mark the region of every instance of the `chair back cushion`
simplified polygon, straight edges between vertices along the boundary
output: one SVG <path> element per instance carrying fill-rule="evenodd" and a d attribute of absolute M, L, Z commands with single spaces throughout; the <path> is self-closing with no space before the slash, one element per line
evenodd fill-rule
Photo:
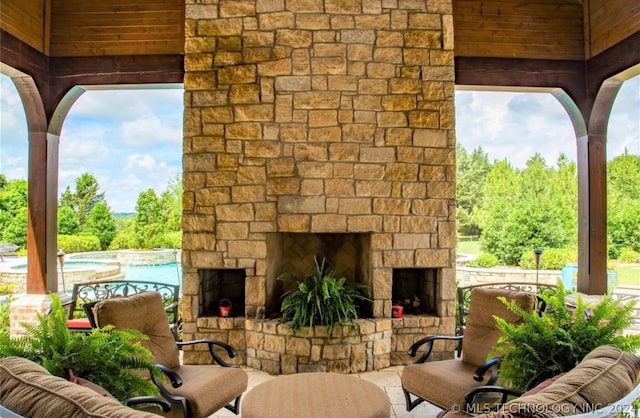
<path fill-rule="evenodd" d="M 624 405 L 618 405 L 610 411 L 603 407 L 613 404 L 627 395 L 638 384 L 640 373 L 640 358 L 633 354 L 625 352 L 614 346 L 604 345 L 598 347 L 591 352 L 573 369 L 556 379 L 553 383 L 536 394 L 524 395 L 505 404 L 501 410 L 490 414 L 477 416 L 477 418 L 506 418 L 535 416 L 537 418 L 547 418 L 572 415 L 593 412 L 594 416 L 612 416 L 611 412 L 617 413 L 622 412 Z M 594 412 L 601 408 L 605 410 L 598 412 Z"/>
<path fill-rule="evenodd" d="M 52 375 L 40 365 L 26 359 L 18 357 L 7 357 L 0 359 L 0 403 L 5 409 L 0 408 L 0 417 L 9 416 L 19 416 L 33 418 L 51 418 L 55 417 L 74 418 L 146 418 L 158 417 L 153 414 L 135 410 L 124 406 L 113 398 L 103 396 L 90 389 Z M 13 411 L 13 415 L 5 411 Z"/>
<path fill-rule="evenodd" d="M 131 329 L 138 330 L 149 338 L 140 342 L 144 347 L 150 350 L 154 357 L 153 362 L 162 364 L 170 368 L 180 366 L 178 347 L 169 326 L 161 295 L 156 292 L 143 292 L 125 297 L 108 299 L 98 302 L 94 308 L 94 317 L 98 326 L 103 327 L 107 325 L 112 325 L 117 329 Z"/>
<path fill-rule="evenodd" d="M 494 316 L 498 316 L 510 323 L 518 324 L 523 319 L 508 308 L 497 298 L 501 296 L 509 300 L 514 300 L 522 309 L 533 311 L 537 303 L 537 297 L 533 293 L 495 288 L 487 288 L 480 287 L 472 289 L 468 316 L 463 341 L 462 361 L 477 366 L 483 365 L 493 350 L 501 333 L 497 326 Z"/>

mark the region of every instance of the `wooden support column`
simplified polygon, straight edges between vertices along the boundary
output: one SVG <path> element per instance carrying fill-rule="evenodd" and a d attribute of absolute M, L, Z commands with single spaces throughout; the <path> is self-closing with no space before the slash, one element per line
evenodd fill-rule
<path fill-rule="evenodd" d="M 592 295 L 602 295 L 606 293 L 607 287 L 607 227 L 606 160 L 606 139 L 604 135 L 589 134 L 578 138 L 578 194 L 579 198 L 578 229 L 579 234 L 578 239 L 579 250 L 577 292 Z"/>
<path fill-rule="evenodd" d="M 29 156 L 28 164 L 27 251 L 28 262 L 27 281 L 27 293 L 34 294 L 43 294 L 53 291 L 57 291 L 57 272 L 55 266 L 55 259 L 56 247 L 50 248 L 50 241 L 55 239 L 55 208 L 53 221 L 48 217 L 52 211 L 47 207 L 55 204 L 55 194 L 51 194 L 48 176 L 48 167 L 50 163 L 47 136 L 47 120 L 43 97 L 32 77 L 4 63 L 0 63 L 0 71 L 11 78 L 15 85 L 24 107 L 27 121 Z M 46 231 L 51 229 L 50 222 L 53 222 L 53 236 Z M 53 204 L 49 198 L 47 196 L 54 196 Z M 53 258 L 53 267 L 49 264 Z"/>
<path fill-rule="evenodd" d="M 45 294 L 48 289 L 47 279 L 46 232 L 46 221 L 47 151 L 46 131 L 40 131 L 34 132 L 29 130 L 28 195 L 27 246 L 28 269 L 27 274 L 27 294 Z"/>

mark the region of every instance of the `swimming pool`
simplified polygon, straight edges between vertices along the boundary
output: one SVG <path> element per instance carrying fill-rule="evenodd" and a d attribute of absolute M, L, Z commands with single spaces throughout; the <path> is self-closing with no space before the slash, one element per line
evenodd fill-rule
<path fill-rule="evenodd" d="M 125 280 L 140 280 L 158 282 L 169 284 L 180 285 L 182 288 L 182 269 L 180 263 L 167 263 L 169 264 L 153 265 L 121 265 L 121 270 L 125 275 Z"/>
<path fill-rule="evenodd" d="M 177 285 L 182 289 L 182 269 L 178 250 L 129 251 L 115 251 L 68 254 L 63 258 L 64 263 L 61 267 L 59 260 L 57 264 L 58 288 L 63 291 L 69 290 L 75 283 L 88 281 L 118 279 L 148 281 Z M 9 263 L 3 263 L 0 267 L 0 283 L 13 283 L 18 294 L 26 291 L 27 262 L 25 258 Z"/>

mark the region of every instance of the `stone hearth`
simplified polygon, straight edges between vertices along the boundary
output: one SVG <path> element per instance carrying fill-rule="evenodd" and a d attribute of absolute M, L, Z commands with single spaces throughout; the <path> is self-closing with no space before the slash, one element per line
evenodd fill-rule
<path fill-rule="evenodd" d="M 425 334 L 454 333 L 455 195 L 455 164 L 452 0 L 221 0 L 206 4 L 186 3 L 183 246 L 184 339 L 211 337 L 229 342 L 240 351 L 236 362 L 277 374 L 316 370 L 360 372 L 408 362 L 406 349 Z M 287 270 L 303 276 L 311 269 L 314 256 L 325 257 L 341 276 L 369 285 L 373 302 L 362 309 L 359 335 L 338 326 L 330 336 L 322 326 L 293 333 L 276 319 L 284 286 L 274 278 Z M 400 319 L 391 319 L 391 305 L 398 299 L 418 298 L 421 309 Z M 222 297 L 236 298 L 234 317 L 218 318 L 215 307 Z M 188 349 L 183 357 L 186 363 L 206 362 L 206 353 Z M 450 356 L 454 347 L 436 346 L 436 358 Z"/>

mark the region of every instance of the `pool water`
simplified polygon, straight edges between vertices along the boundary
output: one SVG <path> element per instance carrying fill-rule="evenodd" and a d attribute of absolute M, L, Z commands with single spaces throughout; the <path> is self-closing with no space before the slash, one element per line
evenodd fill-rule
<path fill-rule="evenodd" d="M 125 279 L 134 281 L 136 280 L 160 282 L 162 283 L 178 285 L 182 286 L 182 269 L 180 263 L 168 263 L 170 264 L 154 265 L 122 265 L 121 268 L 122 272 L 125 273 Z"/>
<path fill-rule="evenodd" d="M 64 263 L 64 271 L 77 270 L 102 269 L 106 269 L 109 265 L 108 263 L 96 261 L 97 262 L 85 261 L 68 261 Z M 27 272 L 27 264 L 18 264 L 10 267 L 10 270 L 15 271 L 23 272 Z M 59 269 L 59 265 L 56 267 Z"/>

